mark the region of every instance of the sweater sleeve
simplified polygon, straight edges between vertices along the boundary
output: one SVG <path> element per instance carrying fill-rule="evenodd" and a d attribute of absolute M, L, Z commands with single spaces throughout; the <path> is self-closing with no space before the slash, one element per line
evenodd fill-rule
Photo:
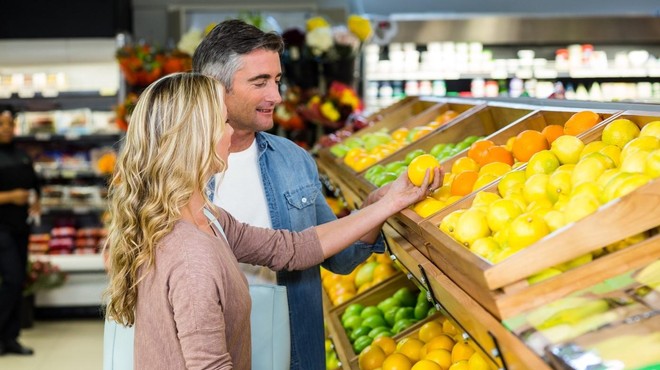
<path fill-rule="evenodd" d="M 214 262 L 216 259 L 211 256 L 210 249 L 214 247 L 200 242 L 197 248 L 188 248 L 184 250 L 181 262 L 173 268 L 169 281 L 169 299 L 172 308 L 178 336 L 187 369 L 218 369 L 227 370 L 233 368 L 232 359 L 228 351 L 227 341 L 225 330 L 224 307 L 226 303 L 225 284 L 222 269 L 218 269 Z"/>
<path fill-rule="evenodd" d="M 265 266 L 275 271 L 286 270 L 302 270 L 320 264 L 323 260 L 323 254 L 316 230 L 309 228 L 300 232 L 293 232 L 286 230 L 276 230 L 255 227 L 239 222 L 224 210 L 220 209 L 218 220 L 224 229 L 228 242 L 239 262 Z"/>

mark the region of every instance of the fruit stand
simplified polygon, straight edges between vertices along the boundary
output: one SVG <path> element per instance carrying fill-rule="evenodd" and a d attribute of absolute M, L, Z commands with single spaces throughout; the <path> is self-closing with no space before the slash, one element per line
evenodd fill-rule
<path fill-rule="evenodd" d="M 651 348 L 650 353 L 660 353 L 657 331 L 648 333 L 627 323 L 641 321 L 655 328 L 660 306 L 659 290 L 660 224 L 660 108 L 652 105 L 575 103 L 567 104 L 537 100 L 529 102 L 441 98 L 412 98 L 372 115 L 380 117 L 376 123 L 344 140 L 344 148 L 325 148 L 318 153 L 317 161 L 322 181 L 352 208 L 358 208 L 368 193 L 413 167 L 417 157 L 432 155 L 445 173 L 445 186 L 428 198 L 389 219 L 383 229 L 389 256 L 403 273 L 367 288 L 337 305 L 325 296 L 326 322 L 343 369 L 395 368 L 387 364 L 435 322 L 444 323 L 455 331 L 444 333 L 453 340 L 455 350 L 465 344 L 484 361 L 454 354 L 451 370 L 465 368 L 516 369 L 576 368 L 566 351 L 578 348 L 602 361 L 613 359 L 607 351 L 617 339 L 609 328 L 616 325 L 640 342 L 639 348 Z M 346 324 L 349 311 L 382 304 L 391 294 L 404 287 L 421 292 L 438 312 L 413 320 L 403 331 L 390 333 L 397 345 L 393 354 L 374 349 L 378 330 L 369 333 L 371 338 L 356 341 L 366 330 Z M 436 369 L 435 365 L 414 355 L 410 363 L 413 369 Z M 458 113 L 439 126 L 428 124 L 449 109 Z M 425 135 L 408 135 L 394 143 L 396 135 L 431 125 Z M 501 220 L 494 202 L 518 209 Z M 657 354 L 638 359 L 636 364 L 660 366 Z M 613 338 L 605 345 L 596 343 L 600 331 Z M 462 172 L 473 173 L 467 191 Z M 567 189 L 561 179 L 571 179 L 575 189 Z M 540 148 L 532 150 L 537 137 L 543 138 Z M 612 281 L 625 281 L 614 289 Z M 541 193 L 535 190 L 542 179 Z M 392 175 L 381 175 L 391 169 Z"/>

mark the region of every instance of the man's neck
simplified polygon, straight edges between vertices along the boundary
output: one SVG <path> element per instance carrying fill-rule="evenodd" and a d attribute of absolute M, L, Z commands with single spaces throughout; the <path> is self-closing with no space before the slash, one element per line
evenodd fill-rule
<path fill-rule="evenodd" d="M 252 144 L 256 137 L 256 133 L 253 131 L 235 130 L 232 136 L 230 149 L 229 152 L 231 153 L 240 152 L 245 150 L 249 148 Z"/>

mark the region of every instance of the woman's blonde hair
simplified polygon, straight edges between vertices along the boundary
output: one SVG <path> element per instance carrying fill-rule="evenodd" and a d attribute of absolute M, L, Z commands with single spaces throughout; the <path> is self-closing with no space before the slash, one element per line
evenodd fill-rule
<path fill-rule="evenodd" d="M 135 312 L 140 271 L 146 272 L 155 263 L 155 249 L 160 240 L 170 232 L 181 217 L 180 209 L 187 204 L 193 192 L 200 191 L 210 205 L 204 189 L 213 173 L 224 171 L 226 164 L 215 150 L 225 130 L 226 112 L 223 99 L 224 89 L 219 82 L 210 77 L 193 73 L 181 73 L 164 77 L 153 83 L 142 93 L 131 117 L 128 129 L 109 190 L 110 220 L 108 240 L 110 281 L 106 296 L 108 300 L 105 316 L 125 325 L 132 325 L 135 321 Z"/>

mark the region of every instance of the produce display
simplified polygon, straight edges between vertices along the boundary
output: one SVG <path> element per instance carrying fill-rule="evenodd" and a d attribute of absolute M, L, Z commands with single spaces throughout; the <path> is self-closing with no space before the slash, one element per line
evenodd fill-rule
<path fill-rule="evenodd" d="M 586 143 L 574 136 L 563 135 L 556 138 L 549 149 L 538 151 L 531 156 L 525 168 L 510 172 L 504 175 L 496 186 L 477 193 L 469 208 L 456 210 L 443 218 L 438 228 L 470 250 L 493 263 L 497 263 L 520 250 L 529 246 L 554 231 L 594 213 L 602 206 L 633 191 L 639 187 L 660 176 L 660 121 L 648 123 L 641 129 L 628 119 L 617 119 L 603 127 L 600 139 Z M 566 264 L 541 273 L 538 277 L 532 277 L 533 282 L 539 277 L 545 278 L 561 273 L 565 268 L 589 262 L 593 256 L 588 254 Z M 634 237 L 637 241 L 645 239 L 648 235 L 639 235 Z"/>

